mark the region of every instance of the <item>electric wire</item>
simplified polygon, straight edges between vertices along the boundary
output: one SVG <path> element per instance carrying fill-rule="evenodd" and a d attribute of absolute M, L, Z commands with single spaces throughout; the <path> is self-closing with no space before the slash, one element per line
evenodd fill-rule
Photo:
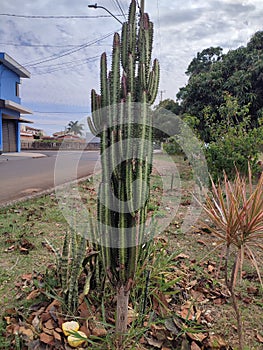
<path fill-rule="evenodd" d="M 24 43 L 20 43 L 4 42 L 0 42 L 0 45 L 11 46 L 27 47 L 31 47 L 48 48 L 61 48 L 72 47 L 72 48 L 81 46 L 83 44 L 72 44 L 58 45 L 42 44 L 38 44 Z M 96 44 L 94 44 L 94 46 L 99 46 Z"/>
<path fill-rule="evenodd" d="M 99 55 L 91 57 L 90 57 L 83 59 L 83 58 L 71 60 L 71 61 L 62 62 L 54 64 L 50 64 L 39 67 L 35 67 L 32 69 L 39 70 L 37 69 L 52 68 L 56 68 L 61 66 L 70 65 L 74 63 L 77 64 L 80 62 L 80 63 L 87 60 L 87 59 L 96 57 L 96 58 L 101 56 Z"/>
<path fill-rule="evenodd" d="M 65 111 L 34 111 L 34 113 L 43 114 L 85 114 L 90 113 L 86 111 L 80 112 L 74 111 L 76 112 L 71 111 L 73 112 Z"/>
<path fill-rule="evenodd" d="M 92 15 L 94 16 L 86 15 L 69 16 L 57 15 L 52 15 L 54 16 L 48 15 L 23 15 L 4 13 L 0 13 L 0 16 L 14 17 L 18 18 L 33 19 L 90 19 L 103 18 L 107 17 L 108 18 L 113 17 L 110 15 Z M 124 16 L 121 14 L 117 14 L 116 17 L 120 16 Z"/>
<path fill-rule="evenodd" d="M 75 49 L 68 50 L 59 55 L 55 54 L 46 57 L 40 60 L 36 60 L 24 63 L 23 62 L 23 66 L 28 67 L 33 67 L 37 65 L 39 65 L 43 63 L 48 62 L 67 56 L 77 52 L 92 45 L 109 37 L 113 35 L 115 31 L 113 31 L 99 38 L 82 45 Z"/>
<path fill-rule="evenodd" d="M 81 61 L 80 63 L 76 64 L 75 60 L 70 63 L 62 64 L 58 67 L 51 68 L 46 70 L 47 71 L 37 71 L 32 73 L 32 75 L 41 75 L 50 74 L 59 71 L 71 68 L 79 68 L 77 67 L 82 66 L 85 64 L 99 60 L 99 59 L 101 55 L 97 55 L 97 56 L 90 57 Z M 39 69 L 40 67 L 36 68 L 34 69 Z"/>
<path fill-rule="evenodd" d="M 126 20 L 126 16 L 120 3 L 119 0 L 115 0 L 115 4 L 116 3 L 118 8 L 120 9 L 121 13 L 121 14 L 124 18 L 125 22 Z"/>

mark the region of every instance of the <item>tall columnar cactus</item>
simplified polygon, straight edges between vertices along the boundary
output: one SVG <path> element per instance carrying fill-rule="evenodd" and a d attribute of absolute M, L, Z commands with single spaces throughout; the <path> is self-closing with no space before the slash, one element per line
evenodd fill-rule
<path fill-rule="evenodd" d="M 117 309 L 116 332 L 121 333 L 126 332 L 129 291 L 134 282 L 134 276 L 143 243 L 149 193 L 149 182 L 151 170 L 153 149 L 152 144 L 152 130 L 151 115 L 149 107 L 155 100 L 158 91 L 159 77 L 159 63 L 157 59 L 152 62 L 151 58 L 153 41 L 153 25 L 150 21 L 148 14 L 143 12 L 143 0 L 141 5 L 138 23 L 136 0 L 132 0 L 130 5 L 128 21 L 123 23 L 121 37 L 118 33 L 114 34 L 111 69 L 108 73 L 106 52 L 101 55 L 100 90 L 98 95 L 94 89 L 91 93 L 92 111 L 92 118 L 88 120 L 91 131 L 101 139 L 102 180 L 100 184 L 98 198 L 98 216 L 100 244 L 103 260 L 107 275 L 112 285 L 117 288 Z"/>

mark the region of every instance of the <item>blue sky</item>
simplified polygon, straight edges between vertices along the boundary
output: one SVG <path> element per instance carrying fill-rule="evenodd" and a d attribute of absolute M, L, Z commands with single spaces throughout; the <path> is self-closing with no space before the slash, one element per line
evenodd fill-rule
<path fill-rule="evenodd" d="M 113 17 L 104 17 L 108 14 L 102 9 L 91 9 L 86 5 L 95 3 L 91 0 L 80 0 L 76 1 L 66 0 L 23 0 L 23 6 L 17 6 L 17 0 L 2 0 L 0 14 L 35 16 L 91 16 L 91 18 L 28 18 L 12 16 L 0 15 L 0 51 L 6 52 L 31 72 L 31 79 L 23 79 L 21 94 L 23 105 L 35 111 L 31 117 L 35 127 L 43 128 L 49 135 L 56 131 L 63 130 L 70 120 L 80 120 L 90 114 L 90 89 L 99 89 L 99 57 L 105 50 L 110 56 L 112 40 L 112 34 L 120 29 L 120 25 Z M 245 45 L 252 35 L 258 30 L 262 30 L 263 6 L 262 0 L 249 0 L 245 1 L 233 0 L 145 0 L 145 7 L 155 25 L 154 50 L 153 57 L 160 59 L 161 69 L 160 91 L 164 98 L 175 98 L 179 88 L 186 84 L 187 78 L 184 73 L 188 65 L 197 52 L 211 46 L 220 46 L 226 51 Z M 105 7 L 124 21 L 121 8 L 126 15 L 130 0 L 96 0 L 99 5 Z M 159 102 L 161 93 L 156 102 Z"/>

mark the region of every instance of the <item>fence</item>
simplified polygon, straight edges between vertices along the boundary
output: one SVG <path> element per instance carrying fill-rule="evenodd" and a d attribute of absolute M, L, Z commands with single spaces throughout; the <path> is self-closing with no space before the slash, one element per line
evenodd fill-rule
<path fill-rule="evenodd" d="M 72 141 L 56 142 L 31 141 L 23 141 L 22 139 L 21 144 L 21 150 L 61 150 L 59 149 L 68 150 L 97 150 L 101 147 L 99 143 L 88 143 Z"/>

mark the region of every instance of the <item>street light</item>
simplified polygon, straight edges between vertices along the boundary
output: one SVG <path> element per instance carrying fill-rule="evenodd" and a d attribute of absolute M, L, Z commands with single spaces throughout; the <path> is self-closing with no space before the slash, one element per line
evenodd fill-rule
<path fill-rule="evenodd" d="M 97 3 L 93 4 L 95 5 L 88 5 L 89 8 L 93 8 L 98 9 L 96 8 L 101 8 L 105 10 L 107 12 L 113 17 L 120 23 L 123 24 L 117 17 L 106 8 L 102 6 L 97 5 Z"/>

